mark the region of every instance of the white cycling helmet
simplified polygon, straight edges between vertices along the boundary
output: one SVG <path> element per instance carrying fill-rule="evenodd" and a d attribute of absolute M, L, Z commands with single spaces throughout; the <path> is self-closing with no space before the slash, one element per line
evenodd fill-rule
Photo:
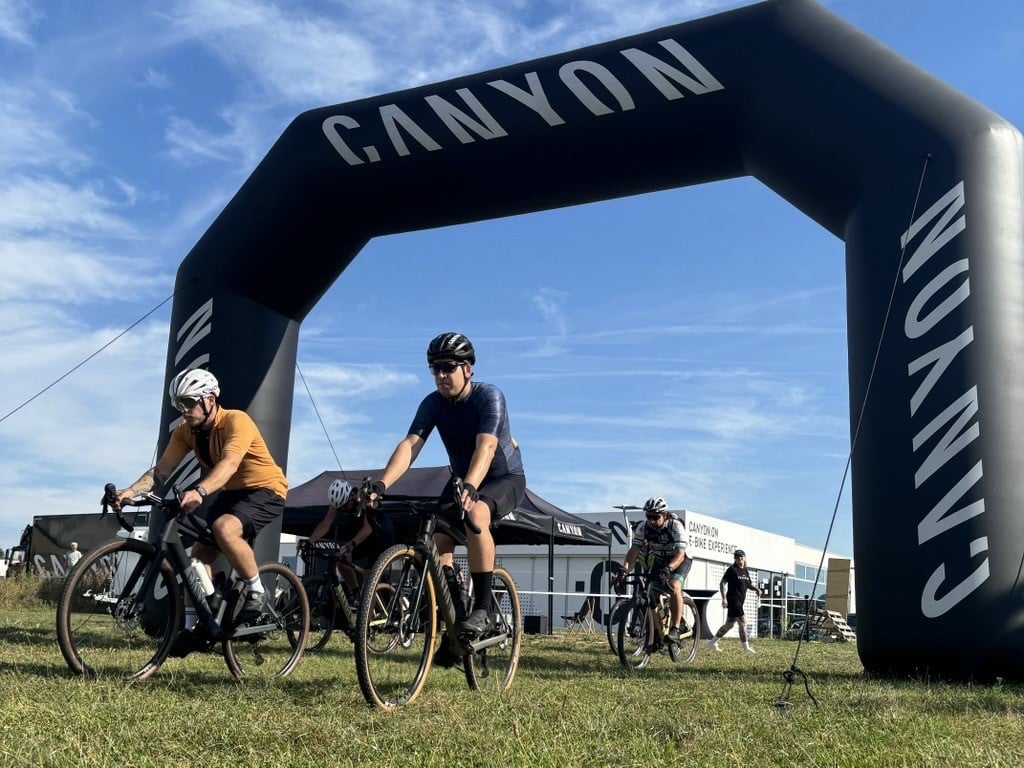
<path fill-rule="evenodd" d="M 653 515 L 654 514 L 663 515 L 667 513 L 668 505 L 662 497 L 654 497 L 648 499 L 644 505 L 644 510 L 645 514 Z"/>
<path fill-rule="evenodd" d="M 207 395 L 219 396 L 220 392 L 218 381 L 210 372 L 203 369 L 190 369 L 177 374 L 172 380 L 169 386 L 169 394 L 173 408 L 177 408 L 184 398 L 199 399 Z"/>
<path fill-rule="evenodd" d="M 330 505 L 341 509 L 348 501 L 352 493 L 353 487 L 349 482 L 341 479 L 335 479 L 331 484 L 328 490 L 328 498 Z"/>

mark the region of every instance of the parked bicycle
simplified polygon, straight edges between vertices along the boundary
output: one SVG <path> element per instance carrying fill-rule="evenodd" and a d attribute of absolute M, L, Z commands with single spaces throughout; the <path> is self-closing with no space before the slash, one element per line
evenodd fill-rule
<path fill-rule="evenodd" d="M 182 654 L 188 650 L 209 651 L 219 645 L 229 670 L 237 678 L 283 677 L 291 673 L 303 655 L 309 628 L 309 606 L 300 579 L 283 563 L 264 563 L 258 570 L 268 596 L 264 614 L 252 622 L 236 624 L 234 620 L 242 606 L 243 584 L 231 574 L 224 589 L 211 591 L 193 565 L 182 542 L 182 534 L 213 544 L 214 538 L 202 518 L 182 511 L 179 502 L 147 493 L 120 504 L 164 511 L 164 523 L 154 543 L 131 538 L 116 538 L 98 547 L 83 558 L 67 578 L 57 609 L 57 631 L 60 650 L 73 673 L 94 677 L 119 677 L 138 681 L 154 674 L 171 652 Z M 186 593 L 198 614 L 198 624 L 192 631 L 184 631 Z M 106 485 L 102 508 L 105 515 L 118 497 L 114 484 Z M 134 528 L 119 509 L 115 512 L 122 528 L 130 534 Z M 180 489 L 174 488 L 176 499 L 180 500 Z"/>
<path fill-rule="evenodd" d="M 461 591 L 453 575 L 445 574 L 432 535 L 439 530 L 464 546 L 465 538 L 460 525 L 453 525 L 449 514 L 461 507 L 462 483 L 455 481 L 455 504 L 441 504 L 436 497 L 385 495 L 384 502 L 400 504 L 421 521 L 413 545 L 398 544 L 384 551 L 367 575 L 363 593 L 375 594 L 380 585 L 388 585 L 394 589 L 386 605 L 364 600 L 359 609 L 355 647 L 357 673 L 361 690 L 369 705 L 391 710 L 414 700 L 422 691 L 433 661 L 439 612 L 444 630 L 441 640 L 454 657 L 459 658 L 469 687 L 474 690 L 502 691 L 510 687 L 518 666 L 522 637 L 522 621 L 519 595 L 511 575 L 504 568 L 496 567 L 493 572 L 492 601 L 488 611 L 491 627 L 483 636 L 472 638 L 459 633 L 457 605 Z M 473 532 L 480 532 L 464 514 L 460 520 Z"/>
<path fill-rule="evenodd" d="M 626 582 L 631 585 L 632 595 L 619 609 L 617 620 L 617 651 L 621 664 L 629 671 L 639 670 L 648 666 L 651 656 L 660 652 L 666 652 L 673 662 L 691 663 L 696 656 L 700 635 L 700 616 L 695 602 L 687 593 L 683 593 L 683 621 L 690 634 L 675 643 L 667 641 L 667 633 L 670 622 L 669 596 L 644 573 L 637 572 L 626 577 Z"/>
<path fill-rule="evenodd" d="M 307 651 L 319 651 L 325 647 L 337 628 L 355 643 L 358 604 L 361 597 L 361 590 L 353 591 L 339 574 L 338 566 L 341 559 L 342 547 L 337 541 L 321 539 L 313 543 L 303 542 L 299 551 L 306 568 L 302 581 L 308 597 L 310 614 L 310 631 L 307 643 Z M 389 602 L 393 589 L 389 584 L 379 584 L 374 594 L 380 610 Z M 354 564 L 349 564 L 361 585 L 365 577 L 365 571 Z"/>

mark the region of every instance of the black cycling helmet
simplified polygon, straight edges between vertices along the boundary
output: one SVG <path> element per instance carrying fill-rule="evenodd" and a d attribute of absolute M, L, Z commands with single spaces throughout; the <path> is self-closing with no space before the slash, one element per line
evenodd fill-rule
<path fill-rule="evenodd" d="M 428 346 L 427 353 L 427 361 L 429 365 L 438 360 L 447 359 L 475 364 L 476 359 L 474 347 L 468 338 L 458 332 L 446 332 L 435 337 Z"/>

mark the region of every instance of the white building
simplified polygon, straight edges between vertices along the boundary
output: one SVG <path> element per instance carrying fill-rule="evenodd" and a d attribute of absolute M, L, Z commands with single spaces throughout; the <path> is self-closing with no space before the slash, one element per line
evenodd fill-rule
<path fill-rule="evenodd" d="M 843 594 L 828 594 L 831 609 L 847 615 L 856 613 L 852 574 L 852 557 L 827 552 L 822 562 L 822 550 L 797 543 L 795 539 L 684 509 L 676 512 L 688 532 L 687 552 L 695 560 L 685 588 L 696 597 L 718 591 L 721 578 L 733 561 L 733 553 L 738 547 L 747 554 L 747 566 L 766 595 L 760 600 L 750 592 L 745 610 L 751 635 L 766 634 L 773 626 L 776 632 L 784 631 L 790 622 L 806 615 L 808 601 L 814 598 L 812 609 L 825 607 L 830 564 L 836 569 L 832 576 Z M 609 556 L 616 572 L 626 552 L 630 538 L 621 512 L 578 515 L 583 519 L 611 529 L 612 547 L 588 546 L 556 546 L 550 565 L 548 546 L 499 546 L 498 563 L 510 571 L 520 591 L 524 616 L 548 617 L 549 611 L 555 628 L 563 625 L 561 617 L 573 614 L 589 594 L 602 595 L 595 618 L 600 625 L 613 599 L 609 593 L 607 572 Z M 719 599 L 708 601 L 707 621 L 713 631 L 725 620 Z M 641 521 L 642 511 L 632 513 L 631 524 Z M 544 618 L 530 622 L 536 627 L 544 628 Z M 822 571 L 816 589 L 814 585 L 821 563 Z"/>

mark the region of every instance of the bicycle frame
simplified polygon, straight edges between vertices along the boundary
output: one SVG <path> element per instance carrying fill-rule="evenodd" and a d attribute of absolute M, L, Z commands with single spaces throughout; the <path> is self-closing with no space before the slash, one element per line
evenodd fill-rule
<path fill-rule="evenodd" d="M 224 627 L 224 618 L 235 605 L 237 588 L 226 594 L 216 612 L 209 605 L 206 596 L 186 576 L 192 562 L 181 540 L 182 532 L 198 541 L 216 546 L 212 533 L 204 522 L 191 513 L 184 512 L 175 503 L 171 503 L 153 494 L 147 494 L 142 497 L 152 507 L 161 507 L 170 514 L 165 514 L 165 522 L 156 540 L 151 543 L 157 554 L 143 581 L 137 599 L 144 600 L 151 592 L 160 572 L 160 564 L 165 560 L 169 561 L 179 578 L 181 588 L 190 598 L 198 618 L 213 643 L 229 638 L 240 638 L 266 631 L 262 626 Z M 124 528 L 130 533 L 133 529 L 119 512 L 118 518 Z M 235 574 L 233 570 L 227 574 L 226 584 L 235 583 Z"/>
<path fill-rule="evenodd" d="M 448 643 L 453 652 L 459 655 L 475 653 L 508 640 L 507 632 L 499 632 L 486 638 L 467 643 L 460 642 L 456 631 L 457 619 L 454 599 L 443 571 L 440 554 L 434 541 L 434 534 L 440 532 L 455 540 L 456 545 L 465 545 L 465 535 L 443 522 L 439 528 L 439 517 L 442 511 L 436 508 L 425 511 L 419 508 L 416 504 L 437 506 L 436 499 L 414 497 L 388 496 L 388 500 L 406 502 L 411 511 L 422 518 L 419 530 L 412 545 L 413 549 L 422 557 L 433 584 L 440 612 L 447 631 Z M 416 615 L 422 604 L 425 583 L 421 581 L 417 586 L 414 599 L 410 599 L 411 614 Z M 403 572 L 403 580 L 407 574 Z"/>

